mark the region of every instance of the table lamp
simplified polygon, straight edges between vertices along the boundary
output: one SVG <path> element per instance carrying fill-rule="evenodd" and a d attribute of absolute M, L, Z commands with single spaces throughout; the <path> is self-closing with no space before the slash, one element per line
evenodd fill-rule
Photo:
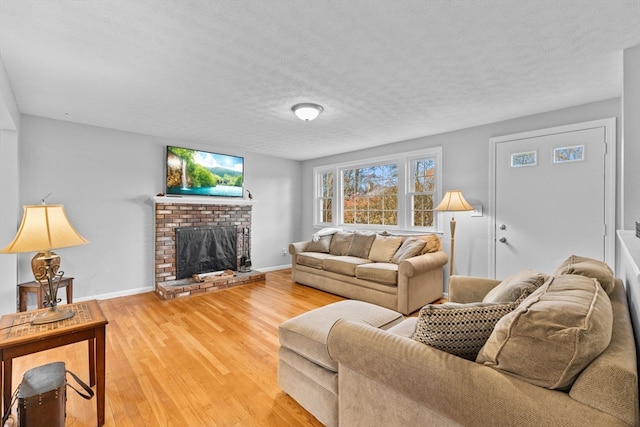
<path fill-rule="evenodd" d="M 44 288 L 45 300 L 43 304 L 48 310 L 34 317 L 30 323 L 35 324 L 45 324 L 73 317 L 75 313 L 71 310 L 58 308 L 57 291 L 64 272 L 59 270 L 60 264 L 60 257 L 52 251 L 53 249 L 78 246 L 89 242 L 79 234 L 70 223 L 65 213 L 63 205 L 43 205 L 27 205 L 23 207 L 24 211 L 21 224 L 15 237 L 0 253 L 37 252 L 31 263 L 34 276 L 37 282 Z"/>
<path fill-rule="evenodd" d="M 475 209 L 464 199 L 461 190 L 451 190 L 446 192 L 442 200 L 434 210 L 437 211 L 471 211 Z M 454 241 L 456 222 L 454 217 L 452 216 L 450 223 L 450 231 L 451 235 L 450 248 L 451 253 L 450 258 L 450 276 L 453 275 L 454 267 Z"/>

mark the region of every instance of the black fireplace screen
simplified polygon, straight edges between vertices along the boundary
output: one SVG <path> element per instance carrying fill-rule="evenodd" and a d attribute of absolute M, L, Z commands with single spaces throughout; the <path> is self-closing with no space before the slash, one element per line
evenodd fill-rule
<path fill-rule="evenodd" d="M 197 274 L 228 269 L 236 271 L 237 267 L 237 230 L 235 226 L 221 226 L 219 227 L 198 227 L 176 228 L 176 279 L 182 279 Z"/>

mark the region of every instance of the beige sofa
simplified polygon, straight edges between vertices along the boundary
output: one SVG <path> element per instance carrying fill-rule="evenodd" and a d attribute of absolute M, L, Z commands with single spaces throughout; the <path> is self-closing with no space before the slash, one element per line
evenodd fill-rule
<path fill-rule="evenodd" d="M 338 232 L 333 234 L 322 236 L 316 241 L 304 241 L 290 244 L 289 251 L 292 257 L 292 278 L 295 282 L 348 298 L 364 301 L 394 310 L 404 314 L 410 314 L 424 305 L 443 297 L 443 267 L 448 261 L 448 257 L 441 249 L 439 237 L 433 234 L 409 236 L 356 232 Z"/>
<path fill-rule="evenodd" d="M 413 425 L 448 426 L 638 426 L 638 381 L 635 346 L 624 286 L 619 279 L 612 279 L 607 298 L 601 298 L 611 307 L 598 313 L 610 322 L 600 324 L 612 334 L 608 346 L 580 372 L 574 382 L 563 390 L 538 385 L 513 373 L 507 373 L 493 366 L 462 358 L 411 339 L 420 318 L 412 317 L 387 330 L 348 320 L 339 320 L 329 332 L 327 343 L 330 357 L 338 363 L 339 421 L 340 426 L 367 426 L 371 425 L 402 426 Z M 462 303 L 480 301 L 500 282 L 490 279 L 453 276 L 449 284 L 449 300 Z M 519 351 L 516 362 L 534 366 L 540 362 L 535 347 L 530 351 Z M 544 337 L 546 326 L 540 325 L 534 333 Z M 574 328 L 569 330 L 577 334 L 591 332 Z M 519 314 L 537 311 L 528 307 Z M 580 341 L 575 350 L 588 346 Z M 553 354 L 562 352 L 559 345 L 556 350 L 547 352 Z M 546 365 L 535 368 L 545 370 Z"/>

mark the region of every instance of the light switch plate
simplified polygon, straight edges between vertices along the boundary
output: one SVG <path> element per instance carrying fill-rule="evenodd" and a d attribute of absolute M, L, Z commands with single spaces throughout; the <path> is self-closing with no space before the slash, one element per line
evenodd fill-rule
<path fill-rule="evenodd" d="M 483 215 L 483 205 L 481 204 L 472 204 L 472 205 L 474 209 L 471 213 L 471 216 L 474 217 L 482 217 Z"/>

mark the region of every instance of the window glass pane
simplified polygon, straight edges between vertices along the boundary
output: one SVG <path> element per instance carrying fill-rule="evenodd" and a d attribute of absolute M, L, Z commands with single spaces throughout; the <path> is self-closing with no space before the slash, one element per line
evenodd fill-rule
<path fill-rule="evenodd" d="M 395 163 L 342 170 L 343 206 L 344 224 L 372 224 L 397 225 L 397 215 L 398 167 Z M 387 218 L 392 218 L 390 223 Z"/>
<path fill-rule="evenodd" d="M 411 187 L 413 191 L 411 195 L 412 219 L 412 225 L 416 227 L 431 227 L 434 225 L 433 220 L 433 194 L 436 189 L 436 158 L 412 159 L 411 168 Z"/>

